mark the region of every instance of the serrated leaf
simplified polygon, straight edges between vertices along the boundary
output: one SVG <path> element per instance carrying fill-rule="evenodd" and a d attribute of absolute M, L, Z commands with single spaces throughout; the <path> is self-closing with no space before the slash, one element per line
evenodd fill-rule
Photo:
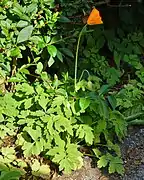
<path fill-rule="evenodd" d="M 30 99 L 26 99 L 24 103 L 25 109 L 29 109 L 32 105 L 32 98 L 28 98 Z"/>
<path fill-rule="evenodd" d="M 19 84 L 16 86 L 16 90 L 19 91 L 23 92 L 26 94 L 24 95 L 29 95 L 35 93 L 34 88 L 27 83 L 22 83 L 24 84 Z M 18 92 L 17 91 L 17 93 L 18 93 Z"/>
<path fill-rule="evenodd" d="M 124 171 L 123 162 L 119 157 L 113 157 L 110 159 L 109 168 L 109 173 L 115 173 L 116 172 L 122 175 L 123 175 Z"/>
<path fill-rule="evenodd" d="M 25 151 L 23 153 L 25 157 L 28 157 L 32 155 L 32 149 L 34 144 L 33 143 L 25 142 L 23 146 L 22 145 L 22 149 Z"/>
<path fill-rule="evenodd" d="M 65 108 L 67 107 L 64 108 L 65 116 L 68 118 L 72 117 L 72 113 L 70 108 Z"/>
<path fill-rule="evenodd" d="M 65 151 L 64 144 L 60 142 L 63 142 L 61 140 L 57 143 L 59 143 L 59 145 L 49 150 L 46 154 L 52 156 L 53 156 L 53 162 L 58 163 L 63 159 L 66 157 L 66 152 Z"/>
<path fill-rule="evenodd" d="M 120 164 L 116 166 L 116 172 L 121 175 L 124 175 L 124 170 L 125 172 L 124 166 L 121 164 Z"/>
<path fill-rule="evenodd" d="M 4 156 L 6 156 L 15 154 L 15 151 L 13 147 L 2 147 L 1 151 Z"/>
<path fill-rule="evenodd" d="M 44 89 L 40 86 L 42 85 L 37 85 L 35 89 L 37 90 L 35 91 L 39 94 L 37 95 L 42 95 L 44 93 Z"/>
<path fill-rule="evenodd" d="M 41 95 L 38 101 L 40 106 L 46 111 L 48 101 L 47 97 L 46 99 L 44 95 Z"/>
<path fill-rule="evenodd" d="M 30 127 L 25 127 L 24 130 L 28 132 L 28 133 L 34 141 L 37 141 L 38 138 L 41 137 L 41 129 L 38 125 L 36 128 L 36 130 L 35 130 Z"/>
<path fill-rule="evenodd" d="M 9 105 L 3 110 L 3 114 L 4 114 L 10 117 L 16 117 L 18 114 L 18 110 L 14 107 L 10 107 Z"/>
<path fill-rule="evenodd" d="M 109 166 L 108 170 L 109 168 L 109 173 L 113 173 L 116 172 L 115 164 L 114 164 L 110 162 Z"/>
<path fill-rule="evenodd" d="M 106 155 L 102 155 L 104 156 L 101 156 L 97 163 L 98 167 L 99 168 L 106 167 L 109 161 Z"/>
<path fill-rule="evenodd" d="M 76 126 L 77 131 L 76 132 L 76 136 L 77 136 L 81 139 L 85 138 L 86 143 L 91 144 L 92 144 L 94 139 L 94 135 L 92 131 L 92 128 L 87 125 L 80 125 L 78 129 Z"/>
<path fill-rule="evenodd" d="M 110 114 L 110 119 L 113 124 L 115 128 L 115 133 L 116 131 L 117 136 L 119 139 L 120 141 L 121 139 L 121 138 L 125 136 L 126 135 L 127 125 L 127 124 L 124 118 L 120 112 L 114 111 Z"/>
<path fill-rule="evenodd" d="M 49 150 L 47 153 L 48 155 L 52 156 L 56 156 L 56 154 L 61 154 L 59 155 L 64 154 L 64 156 L 66 156 L 64 148 L 57 147 L 53 147 L 55 148 Z M 55 162 L 57 162 L 57 159 L 55 159 Z M 58 157 L 58 161 L 59 163 L 59 159 Z M 61 157 L 60 160 L 62 159 Z M 63 157 L 63 156 L 62 155 L 62 157 Z"/>
<path fill-rule="evenodd" d="M 119 158 L 121 155 L 121 153 L 120 148 L 118 144 L 113 144 L 113 142 L 108 139 L 107 141 L 107 145 L 109 150 L 114 150 L 115 152 L 118 156 Z"/>
<path fill-rule="evenodd" d="M 92 130 L 92 128 L 91 127 L 87 127 L 85 130 L 85 139 L 86 143 L 93 145 L 91 144 L 93 144 L 94 136 Z"/>
<path fill-rule="evenodd" d="M 62 115 L 59 115 L 55 117 L 54 122 L 55 120 L 54 126 L 55 124 L 55 129 L 60 133 L 61 132 L 65 132 L 66 131 L 71 135 L 73 135 L 73 128 L 71 124 L 71 121 L 70 121 Z"/>
<path fill-rule="evenodd" d="M 35 159 L 33 164 L 31 166 L 32 171 L 38 171 L 40 168 L 40 162 L 36 159 Z"/>
<path fill-rule="evenodd" d="M 24 160 L 20 159 L 15 160 L 17 161 L 18 165 L 19 166 L 23 168 L 27 167 L 27 164 Z"/>
<path fill-rule="evenodd" d="M 82 155 L 78 150 L 78 145 L 76 144 L 72 144 L 68 143 L 66 147 L 67 147 L 66 153 L 67 152 L 70 156 L 70 154 L 75 155 L 77 156 L 75 157 Z"/>
<path fill-rule="evenodd" d="M 33 26 L 31 25 L 29 26 L 28 26 L 24 28 L 20 31 L 17 39 L 17 43 L 19 43 L 27 41 L 31 36 L 33 30 Z"/>
<path fill-rule="evenodd" d="M 48 45 L 48 47 L 47 48 L 50 55 L 50 56 L 55 57 L 57 53 L 57 48 L 56 47 L 52 45 Z"/>
<path fill-rule="evenodd" d="M 32 154 L 35 155 L 39 155 L 43 150 L 43 143 L 40 141 L 35 141 L 37 142 L 33 145 L 32 150 Z"/>
<path fill-rule="evenodd" d="M 64 159 L 66 157 L 66 153 L 64 152 L 59 153 L 61 154 L 56 154 L 53 159 L 53 162 L 60 163 L 60 161 Z"/>
<path fill-rule="evenodd" d="M 60 172 L 61 170 L 65 170 L 63 171 L 67 174 L 70 174 L 72 170 L 72 166 L 70 161 L 66 158 L 62 160 L 61 159 L 59 168 Z"/>
<path fill-rule="evenodd" d="M 82 152 L 81 154 L 78 150 L 78 146 L 75 144 L 70 144 L 68 143 L 66 147 L 66 156 L 63 158 L 62 159 L 59 164 L 60 164 L 60 165 L 59 169 L 62 170 L 64 170 L 64 173 L 68 174 L 69 173 L 73 170 L 80 169 L 83 165 Z"/>
<path fill-rule="evenodd" d="M 60 135 L 57 133 L 55 133 L 54 136 L 55 144 L 62 150 L 60 151 L 64 151 L 66 142 L 65 141 L 61 139 Z"/>
<path fill-rule="evenodd" d="M 4 122 L 5 120 L 3 115 L 1 113 L 0 115 L 0 123 Z"/>
<path fill-rule="evenodd" d="M 106 130 L 107 124 L 106 120 L 104 119 L 99 119 L 99 120 L 96 127 L 97 130 L 95 131 L 98 133 L 100 133 Z"/>
<path fill-rule="evenodd" d="M 84 138 L 85 134 L 85 130 L 84 132 L 83 127 L 81 124 L 78 128 L 76 125 L 77 132 L 76 130 L 76 137 L 77 135 L 80 139 Z"/>
<path fill-rule="evenodd" d="M 51 166 L 47 165 L 42 164 L 39 169 L 38 172 L 39 174 L 44 175 L 49 175 L 51 171 L 50 168 L 50 167 Z"/>
<path fill-rule="evenodd" d="M 45 115 L 45 112 L 40 110 L 36 110 L 38 111 L 31 111 L 30 115 L 31 114 L 33 116 L 35 116 L 40 117 Z"/>
<path fill-rule="evenodd" d="M 64 96 L 58 96 L 54 98 L 52 103 L 52 107 L 59 106 L 61 106 L 65 100 Z"/>

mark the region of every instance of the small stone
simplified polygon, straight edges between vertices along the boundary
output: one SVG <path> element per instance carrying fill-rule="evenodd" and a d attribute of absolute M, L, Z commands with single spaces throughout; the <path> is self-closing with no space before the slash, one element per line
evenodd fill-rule
<path fill-rule="evenodd" d="M 100 179 L 101 180 L 109 180 L 109 178 L 105 176 L 101 176 Z"/>

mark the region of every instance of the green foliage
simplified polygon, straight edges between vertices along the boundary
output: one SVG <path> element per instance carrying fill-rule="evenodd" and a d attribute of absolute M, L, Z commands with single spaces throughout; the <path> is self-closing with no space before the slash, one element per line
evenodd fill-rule
<path fill-rule="evenodd" d="M 82 154 L 79 152 L 77 148 L 78 148 L 76 144 L 70 144 L 68 143 L 65 148 L 65 143 L 61 141 L 61 144 L 58 145 L 58 147 L 54 147 L 54 148 L 49 150 L 47 153 L 48 155 L 53 156 L 55 157 L 51 160 L 54 162 L 59 164 L 60 165 L 59 168 L 60 170 L 64 170 L 65 173 L 69 173 L 72 171 L 70 170 L 75 170 L 81 168 L 83 164 Z"/>
<path fill-rule="evenodd" d="M 36 159 L 32 162 L 31 167 L 33 176 L 34 175 L 40 177 L 38 176 L 44 175 L 42 176 L 46 175 L 45 176 L 50 174 L 50 166 L 48 165 L 43 164 L 41 165 L 39 161 Z"/>
<path fill-rule="evenodd" d="M 144 44 L 143 39 L 144 35 L 142 29 L 134 26 L 132 28 L 132 19 L 130 14 L 126 10 L 122 10 L 120 20 L 120 26 L 113 29 L 105 29 L 104 25 L 91 27 L 87 25 L 82 28 L 77 26 L 77 19 L 72 20 L 71 17 L 79 13 L 81 14 L 88 13 L 92 6 L 96 2 L 76 1 L 71 2 L 63 0 L 60 1 L 62 12 L 56 9 L 54 1 L 34 0 L 20 2 L 16 0 L 6 0 L 0 2 L 0 148 L 1 152 L 0 157 L 0 179 L 18 179 L 29 171 L 33 176 L 44 177 L 48 178 L 51 174 L 51 164 L 53 163 L 59 167 L 59 171 L 66 173 L 70 173 L 74 170 L 80 169 L 83 165 L 83 159 L 84 153 L 81 152 L 81 146 L 87 146 L 97 158 L 97 164 L 99 168 L 108 168 L 109 173 L 117 172 L 122 175 L 124 171 L 119 144 L 127 134 L 127 126 L 133 124 L 143 124 L 144 115 L 143 100 L 144 77 L 143 70 L 144 63 L 142 57 Z M 76 47 L 76 39 L 79 33 L 78 43 Z M 76 50 L 76 57 L 73 55 Z"/>
<path fill-rule="evenodd" d="M 17 159 L 15 153 L 16 147 L 21 148 L 24 157 L 30 157 L 33 155 L 40 155 L 42 152 L 46 157 L 51 159 L 53 163 L 59 164 L 59 169 L 64 171 L 65 173 L 69 173 L 73 170 L 81 168 L 83 164 L 82 154 L 79 150 L 79 147 L 84 140 L 86 144 L 96 146 L 100 143 L 103 143 L 100 136 L 104 135 L 106 142 L 105 146 L 108 151 L 119 154 L 119 149 L 115 147 L 112 132 L 115 132 L 119 139 L 125 137 L 126 125 L 122 115 L 112 111 L 107 105 L 105 100 L 102 95 L 100 96 L 94 92 L 92 94 L 89 90 L 83 91 L 79 90 L 74 96 L 70 95 L 72 89 L 67 90 L 66 84 L 69 84 L 70 89 L 74 86 L 69 81 L 69 79 L 61 81 L 57 79 L 57 87 L 51 79 L 47 79 L 42 83 L 35 82 L 32 86 L 27 83 L 18 84 L 16 87 L 16 91 L 7 101 L 15 105 L 15 109 L 13 109 L 13 119 L 8 123 L 15 124 L 16 129 L 21 129 L 13 135 L 17 138 L 13 148 L 7 149 L 2 147 L 2 155 L 3 163 L 14 163 Z M 37 175 L 42 171 L 46 173 L 40 165 L 34 165 L 39 162 L 36 161 L 31 167 Z M 3 116 L 5 112 L 6 106 L 2 106 L 3 110 L 0 115 Z M 5 97 L 9 95 L 9 93 L 2 97 L 0 102 L 4 102 Z M 9 118 L 10 114 L 5 114 L 5 122 Z M 34 170 L 35 166 L 40 169 Z M 87 98 L 83 98 L 84 93 Z M 19 165 L 21 167 L 20 162 Z"/>
<path fill-rule="evenodd" d="M 117 105 L 120 109 L 124 108 L 128 109 L 127 108 L 133 107 L 136 104 L 138 104 L 144 100 L 142 99 L 143 93 L 143 88 L 144 88 L 142 84 L 138 83 L 135 81 L 131 81 L 129 84 L 125 85 L 123 89 L 116 95 Z"/>
<path fill-rule="evenodd" d="M 98 167 L 100 168 L 105 167 L 109 164 L 109 172 L 112 173 L 116 172 L 122 175 L 123 175 L 124 171 L 123 164 L 122 160 L 118 157 L 115 157 L 107 153 L 106 155 L 101 156 L 98 162 L 96 163 L 98 163 Z"/>
<path fill-rule="evenodd" d="M 7 74 L 9 77 L 14 67 L 18 62 L 21 66 L 17 66 L 17 73 L 16 77 L 11 80 L 16 81 L 24 80 L 25 75 L 30 73 L 27 67 L 36 66 L 38 60 L 42 57 L 46 62 L 45 56 L 49 57 L 48 65 L 51 66 L 55 61 L 55 57 L 61 60 L 62 58 L 61 52 L 57 50 L 57 49 L 53 44 L 56 38 L 56 24 L 59 14 L 58 12 L 54 12 L 50 9 L 54 7 L 54 2 L 52 1 L 47 2 L 42 0 L 43 1 L 30 1 L 25 1 L 21 4 L 17 1 L 5 1 L 1 3 L 0 16 L 1 16 L 0 21 L 1 31 L 0 42 L 0 46 L 3 50 L 1 56 L 1 73 L 0 71 L 1 76 L 5 78 Z M 58 56 L 57 54 L 58 51 Z M 17 61 L 22 61 L 20 62 Z"/>
<path fill-rule="evenodd" d="M 23 176 L 23 172 L 22 171 L 15 168 L 12 168 L 10 169 L 5 165 L 1 163 L 0 166 L 0 180 L 4 180 L 8 179 L 13 180 L 18 180 L 21 176 L 22 174 Z"/>
<path fill-rule="evenodd" d="M 117 106 L 119 107 L 120 111 L 123 111 L 123 114 L 125 118 L 129 125 L 137 124 L 139 125 L 144 123 L 143 118 L 144 114 L 143 109 L 143 88 L 144 88 L 142 84 L 136 81 L 132 81 L 121 90 L 116 96 L 117 102 Z"/>

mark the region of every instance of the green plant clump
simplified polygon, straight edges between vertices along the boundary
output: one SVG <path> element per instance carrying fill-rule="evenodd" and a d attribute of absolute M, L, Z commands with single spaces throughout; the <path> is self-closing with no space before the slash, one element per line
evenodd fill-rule
<path fill-rule="evenodd" d="M 77 26 L 76 22 L 69 21 L 69 16 L 77 14 L 81 9 L 87 12 L 94 2 L 86 3 L 80 6 L 80 1 L 75 2 L 73 8 L 71 2 L 66 10 L 67 3 L 64 0 L 59 2 L 62 8 L 57 10 L 54 1 L 38 0 L 23 1 L 11 0 L 5 0 L 0 2 L 0 152 L 0 180 L 15 179 L 31 177 L 47 179 L 51 177 L 53 172 L 58 168 L 58 173 L 64 173 L 68 174 L 75 170 L 80 169 L 83 165 L 83 158 L 85 155 L 94 157 L 97 163 L 98 168 L 107 168 L 109 173 L 115 173 L 124 174 L 124 168 L 119 145 L 127 134 L 127 126 L 135 124 L 143 124 L 144 110 L 143 102 L 144 78 L 143 70 L 144 64 L 142 57 L 144 44 L 143 40 L 144 36 L 142 29 L 129 26 L 131 30 L 124 28 L 129 24 L 130 20 L 123 19 L 122 14 L 120 21 L 123 26 L 112 29 L 105 29 L 103 25 L 90 27 L 86 25 Z M 83 152 L 81 147 L 86 147 L 89 152 Z"/>
<path fill-rule="evenodd" d="M 109 162 L 109 170 L 111 173 L 116 171 L 122 174 L 123 170 L 122 161 L 120 158 L 121 155 L 119 147 L 115 142 L 116 136 L 120 140 L 125 136 L 127 123 L 126 125 L 123 115 L 116 110 L 112 111 L 108 106 L 103 95 L 102 89 L 100 89 L 98 94 L 95 91 L 91 92 L 88 87 L 88 82 L 85 82 L 85 87 L 83 84 L 82 88 L 85 88 L 85 91 L 81 91 L 81 86 L 77 93 L 73 93 L 73 85 L 69 79 L 68 75 L 65 75 L 63 80 L 58 80 L 56 76 L 54 81 L 52 81 L 47 77 L 45 72 L 43 72 L 41 77 L 45 76 L 42 83 L 37 82 L 32 85 L 27 83 L 17 84 L 15 93 L 8 93 L 4 96 L 0 98 L 1 120 L 0 132 L 1 134 L 1 148 L 2 152 L 1 159 L 1 163 L 12 164 L 21 167 L 21 163 L 26 166 L 27 163 L 21 159 L 17 159 L 16 154 L 21 150 L 24 158 L 41 155 L 46 158 L 51 159 L 54 163 L 59 164 L 59 171 L 64 170 L 65 173 L 69 173 L 73 170 L 81 168 L 83 164 L 83 155 L 79 150 L 82 145 L 86 144 L 90 147 L 94 147 L 90 150 L 93 151 L 99 160 L 97 165 L 101 168 L 106 166 Z M 14 141 L 13 147 L 2 147 L 6 136 L 10 136 L 17 140 Z M 115 162 L 119 168 L 113 169 Z M 29 162 L 33 169 L 33 165 L 31 161 Z M 100 152 L 101 146 L 105 147 Z M 114 154 L 110 155 L 112 151 Z"/>

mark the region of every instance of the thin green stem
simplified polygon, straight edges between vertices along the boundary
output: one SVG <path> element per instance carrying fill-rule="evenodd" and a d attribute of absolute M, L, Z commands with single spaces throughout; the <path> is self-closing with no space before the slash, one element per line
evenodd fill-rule
<path fill-rule="evenodd" d="M 80 82 L 85 72 L 89 75 L 87 76 L 90 76 L 90 72 L 89 74 L 88 70 L 84 69 L 82 72 L 81 76 L 80 76 L 79 80 Z"/>
<path fill-rule="evenodd" d="M 84 156 L 95 157 L 96 159 L 96 155 L 88 154 L 83 153 Z"/>
<path fill-rule="evenodd" d="M 77 72 L 78 60 L 78 56 L 79 48 L 81 37 L 85 28 L 87 25 L 87 23 L 82 29 L 80 32 L 78 39 L 77 47 L 76 50 L 75 63 L 75 76 L 74 81 L 75 91 L 76 91 L 77 77 Z"/>

